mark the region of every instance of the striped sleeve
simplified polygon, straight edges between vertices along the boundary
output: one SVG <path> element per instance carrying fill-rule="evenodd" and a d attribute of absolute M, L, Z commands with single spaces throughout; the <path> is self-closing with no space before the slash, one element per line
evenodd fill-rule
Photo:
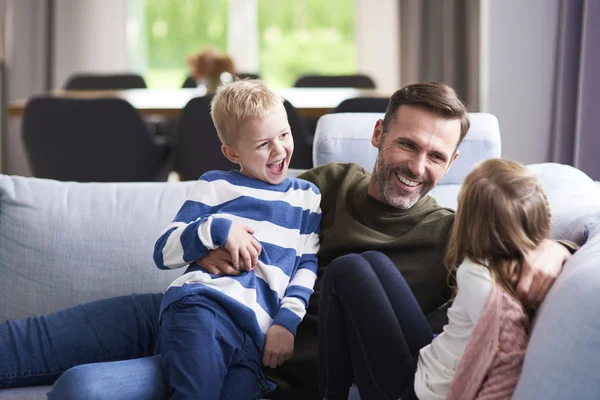
<path fill-rule="evenodd" d="M 153 257 L 158 269 L 171 269 L 183 267 L 198 259 L 203 257 L 211 250 L 225 245 L 231 224 L 229 219 L 215 217 L 214 213 L 218 207 L 214 205 L 214 201 L 208 201 L 213 195 L 210 182 L 208 182 L 201 177 L 192 190 L 188 198 L 178 212 L 173 222 L 163 231 L 155 244 Z"/>
<path fill-rule="evenodd" d="M 314 286 L 317 276 L 316 274 L 318 265 L 317 254 L 319 247 L 319 238 L 321 215 L 321 211 L 319 206 L 321 197 L 315 186 L 317 194 L 310 208 L 312 212 L 306 226 L 302 229 L 308 229 L 310 233 L 306 238 L 299 265 L 295 273 L 292 277 L 283 297 L 280 303 L 280 307 L 273 321 L 273 324 L 281 325 L 287 329 L 295 336 L 297 327 L 304 317 Z"/>

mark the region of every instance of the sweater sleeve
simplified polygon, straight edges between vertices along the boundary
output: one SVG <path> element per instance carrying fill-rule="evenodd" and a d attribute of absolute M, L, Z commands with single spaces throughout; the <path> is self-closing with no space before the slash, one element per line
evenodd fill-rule
<path fill-rule="evenodd" d="M 492 288 L 492 283 L 491 276 L 488 270 L 484 267 L 467 260 L 465 260 L 460 266 L 457 272 L 457 278 L 458 294 L 457 299 L 463 309 L 473 324 L 476 324 L 483 309 L 486 301 Z"/>
<path fill-rule="evenodd" d="M 203 257 L 211 250 L 225 245 L 231 224 L 231 220 L 218 217 L 215 213 L 219 207 L 213 205 L 215 194 L 211 182 L 204 180 L 203 176 L 195 185 L 190 194 L 178 212 L 173 222 L 163 231 L 155 244 L 154 251 L 154 261 L 159 269 L 171 269 L 183 267 L 198 259 Z"/>
<path fill-rule="evenodd" d="M 280 307 L 273 321 L 273 324 L 281 325 L 287 329 L 295 336 L 297 327 L 305 316 L 311 294 L 312 295 L 314 286 L 317 276 L 317 269 L 318 265 L 317 254 L 319 247 L 319 238 L 321 215 L 321 211 L 319 206 L 321 198 L 318 189 L 314 188 L 318 194 L 313 200 L 311 206 L 311 213 L 305 226 L 300 229 L 307 232 L 301 257 L 298 267 L 290 280 L 290 282 L 280 303 Z"/>

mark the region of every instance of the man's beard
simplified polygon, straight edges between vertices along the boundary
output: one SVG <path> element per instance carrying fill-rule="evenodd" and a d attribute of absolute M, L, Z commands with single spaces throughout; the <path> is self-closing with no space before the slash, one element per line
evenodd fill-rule
<path fill-rule="evenodd" d="M 420 199 L 428 193 L 433 187 L 430 179 L 425 175 L 419 177 L 414 175 L 408 168 L 397 165 L 395 166 L 386 165 L 384 161 L 383 156 L 380 151 L 377 157 L 375 176 L 376 182 L 381 193 L 388 204 L 396 208 L 404 210 L 410 209 Z M 422 185 L 420 191 L 415 193 L 405 191 L 397 186 L 390 182 L 391 175 L 396 173 L 414 181 L 418 182 Z"/>

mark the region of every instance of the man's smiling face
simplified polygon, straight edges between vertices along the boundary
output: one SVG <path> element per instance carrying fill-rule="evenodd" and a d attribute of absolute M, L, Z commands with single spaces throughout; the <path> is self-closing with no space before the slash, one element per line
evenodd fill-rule
<path fill-rule="evenodd" d="M 395 118 L 391 120 L 386 132 L 383 131 L 383 121 L 379 120 L 376 124 L 371 144 L 379 148 L 377 159 L 368 191 L 369 195 L 381 201 L 401 209 L 409 209 L 421 198 L 427 194 L 444 176 L 458 155 L 457 145 L 461 131 L 460 119 L 447 119 L 419 106 L 403 105 L 397 109 Z"/>

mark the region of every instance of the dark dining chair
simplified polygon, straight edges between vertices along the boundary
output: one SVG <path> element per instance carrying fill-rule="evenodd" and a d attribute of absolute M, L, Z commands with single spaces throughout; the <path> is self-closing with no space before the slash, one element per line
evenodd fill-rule
<path fill-rule="evenodd" d="M 239 169 L 238 165 L 229 161 L 221 152 L 221 143 L 210 115 L 210 103 L 213 96 L 208 95 L 191 99 L 182 110 L 178 120 L 174 156 L 174 169 L 179 175 L 181 180 L 196 180 L 204 173 L 210 170 L 226 170 Z M 301 116 L 291 103 L 285 101 L 284 104 L 294 139 L 295 150 L 289 168 L 302 169 L 312 167 L 312 148 L 305 124 Z"/>
<path fill-rule="evenodd" d="M 347 88 L 370 89 L 375 89 L 376 87 L 374 82 L 369 76 L 362 74 L 357 74 L 355 75 L 305 75 L 298 78 L 294 84 L 294 87 L 303 88 Z"/>
<path fill-rule="evenodd" d="M 185 106 L 180 114 L 177 124 L 174 155 L 174 171 L 178 173 L 181 181 L 196 180 L 204 173 L 211 170 L 226 170 L 239 169 L 237 164 L 231 162 L 221 153 L 221 143 L 210 115 L 210 105 L 213 95 L 192 98 Z"/>
<path fill-rule="evenodd" d="M 288 115 L 288 119 L 294 140 L 294 152 L 290 164 L 290 168 L 299 169 L 307 169 L 312 168 L 313 164 L 312 157 L 312 135 L 309 134 L 307 124 L 304 118 L 292 104 L 288 101 L 284 99 L 284 106 Z"/>
<path fill-rule="evenodd" d="M 142 89 L 147 88 L 146 82 L 142 76 L 135 74 L 74 74 L 68 78 L 63 87 L 66 90 L 114 90 L 137 89 Z"/>
<path fill-rule="evenodd" d="M 331 112 L 334 113 L 349 113 L 372 112 L 378 112 L 383 113 L 386 111 L 389 100 L 389 98 L 375 97 L 358 97 L 344 100 Z"/>
<path fill-rule="evenodd" d="M 81 99 L 59 98 L 46 96 L 31 99 L 26 106 L 22 122 L 22 139 L 30 165 L 36 177 L 68 181 L 93 182 L 129 182 L 166 180 L 168 173 L 168 147 L 154 141 L 143 120 L 135 108 L 125 100 L 112 98 L 92 99 Z"/>

